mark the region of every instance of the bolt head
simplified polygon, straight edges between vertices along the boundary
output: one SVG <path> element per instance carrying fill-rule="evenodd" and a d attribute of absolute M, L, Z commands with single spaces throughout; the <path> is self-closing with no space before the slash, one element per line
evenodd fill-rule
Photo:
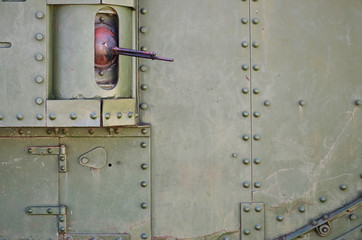
<path fill-rule="evenodd" d="M 90 160 L 86 157 L 82 157 L 84 158 L 81 158 L 81 163 L 83 164 L 87 164 L 89 161 Z"/>
<path fill-rule="evenodd" d="M 36 11 L 36 18 L 40 19 L 44 18 L 44 13 L 42 11 L 38 11 L 37 13 Z"/>
<path fill-rule="evenodd" d="M 148 204 L 144 202 L 145 203 L 141 203 L 141 207 L 142 209 L 146 209 L 148 206 Z"/>
<path fill-rule="evenodd" d="M 104 71 L 102 70 L 100 71 L 99 72 L 98 74 L 101 76 L 104 76 Z"/>
<path fill-rule="evenodd" d="M 299 211 L 300 213 L 304 213 L 305 212 L 305 208 L 306 207 L 303 206 L 299 207 Z"/>
<path fill-rule="evenodd" d="M 63 226 L 59 228 L 60 232 L 63 232 L 61 233 L 65 232 L 65 226 L 64 228 Z"/>
<path fill-rule="evenodd" d="M 122 118 L 122 113 L 120 112 L 117 113 L 117 118 L 120 119 Z"/>
<path fill-rule="evenodd" d="M 144 163 L 142 164 L 141 165 L 141 169 L 146 170 L 148 168 L 148 164 Z"/>
<path fill-rule="evenodd" d="M 140 50 L 143 51 L 147 51 L 147 48 L 145 46 L 141 46 Z"/>
<path fill-rule="evenodd" d="M 253 41 L 252 45 L 254 48 L 258 48 L 259 47 L 259 43 L 257 41 Z"/>
<path fill-rule="evenodd" d="M 30 208 L 27 208 L 26 211 L 28 214 L 32 214 L 33 212 L 34 211 Z"/>
<path fill-rule="evenodd" d="M 148 89 L 148 85 L 146 84 L 142 84 L 141 86 L 141 90 L 147 90 Z"/>
<path fill-rule="evenodd" d="M 19 112 L 16 116 L 17 120 L 21 121 L 22 120 L 24 119 L 24 115 L 20 113 Z"/>
<path fill-rule="evenodd" d="M 319 223 L 315 220 L 314 220 L 310 223 L 314 226 L 315 226 Z"/>
<path fill-rule="evenodd" d="M 142 110 L 146 110 L 148 107 L 149 106 L 145 103 L 142 103 L 140 106 L 140 107 Z"/>
<path fill-rule="evenodd" d="M 233 158 L 237 158 L 237 153 L 233 153 L 232 156 Z"/>
<path fill-rule="evenodd" d="M 49 214 L 53 213 L 53 211 L 50 207 L 49 209 L 48 207 L 47 212 Z"/>
<path fill-rule="evenodd" d="M 262 185 L 258 182 L 255 182 L 254 185 L 255 188 L 260 188 L 261 186 Z"/>
<path fill-rule="evenodd" d="M 88 130 L 88 133 L 92 135 L 95 133 L 95 130 L 92 128 Z"/>
<path fill-rule="evenodd" d="M 64 216 L 59 216 L 59 220 L 60 222 L 64 222 L 65 220 Z"/>
<path fill-rule="evenodd" d="M 259 165 L 261 162 L 262 161 L 258 158 L 255 158 L 254 161 L 255 164 Z"/>
<path fill-rule="evenodd" d="M 249 115 L 248 111 L 243 111 L 242 114 L 243 117 L 248 117 Z"/>
<path fill-rule="evenodd" d="M 40 105 L 44 103 L 42 102 L 44 102 L 42 98 L 39 97 L 35 99 L 36 104 Z"/>
<path fill-rule="evenodd" d="M 242 88 L 242 93 L 246 94 L 249 93 L 249 89 L 247 88 Z"/>
<path fill-rule="evenodd" d="M 49 114 L 49 119 L 51 120 L 55 120 L 56 118 L 56 114 L 52 113 Z"/>
<path fill-rule="evenodd" d="M 147 27 L 143 26 L 141 27 L 140 28 L 140 32 L 142 33 L 146 33 L 148 31 Z"/>
<path fill-rule="evenodd" d="M 97 119 L 97 114 L 94 112 L 93 112 L 90 114 L 90 118 L 94 120 Z"/>
<path fill-rule="evenodd" d="M 357 219 L 357 215 L 355 214 L 350 214 L 349 217 L 350 220 L 353 221 Z"/>
<path fill-rule="evenodd" d="M 18 132 L 20 134 L 24 134 L 24 130 L 23 129 L 19 129 Z"/>
<path fill-rule="evenodd" d="M 147 147 L 147 143 L 145 142 L 143 142 L 140 144 L 142 148 L 146 148 Z"/>
<path fill-rule="evenodd" d="M 253 138 L 255 138 L 253 139 L 257 141 L 261 139 L 261 136 L 257 134 L 255 134 Z"/>
<path fill-rule="evenodd" d="M 358 99 L 358 100 L 355 101 L 355 105 L 357 106 L 361 106 L 362 105 L 362 101 Z"/>
<path fill-rule="evenodd" d="M 345 184 L 341 184 L 340 187 L 341 190 L 343 191 L 347 189 L 347 185 Z"/>
<path fill-rule="evenodd" d="M 261 91 L 257 88 L 254 88 L 253 91 L 254 94 L 259 94 L 260 92 Z"/>
<path fill-rule="evenodd" d="M 64 161 L 65 159 L 65 157 L 64 156 L 60 156 L 59 159 L 60 161 Z"/>
<path fill-rule="evenodd" d="M 42 61 L 44 58 L 45 57 L 41 54 L 36 54 L 35 59 L 38 61 Z"/>
<path fill-rule="evenodd" d="M 248 158 L 244 158 L 243 160 L 243 164 L 248 165 L 250 162 Z"/>
<path fill-rule="evenodd" d="M 147 187 L 147 185 L 148 185 L 146 181 L 142 181 L 141 184 L 142 187 Z"/>
<path fill-rule="evenodd" d="M 127 118 L 132 118 L 133 114 L 132 112 L 128 112 L 127 116 L 129 117 Z"/>
<path fill-rule="evenodd" d="M 248 229 L 244 229 L 243 233 L 245 234 L 243 235 L 250 235 L 250 230 Z"/>
<path fill-rule="evenodd" d="M 43 115 L 41 114 L 36 114 L 36 119 L 39 120 L 43 120 Z"/>
<path fill-rule="evenodd" d="M 245 188 L 249 188 L 250 185 L 249 182 L 245 181 L 243 183 L 243 187 Z"/>
<path fill-rule="evenodd" d="M 322 202 L 323 203 L 327 201 L 325 200 L 327 200 L 325 196 L 321 196 L 319 199 L 321 203 Z"/>
<path fill-rule="evenodd" d="M 38 32 L 35 36 L 36 40 L 40 41 L 43 40 L 44 37 L 43 34 L 39 33 Z"/>
<path fill-rule="evenodd" d="M 245 17 L 244 16 L 241 20 L 241 21 L 243 24 L 247 24 L 248 23 L 248 19 Z"/>
<path fill-rule="evenodd" d="M 252 114 L 255 115 L 253 116 L 257 118 L 261 116 L 261 113 L 256 111 Z"/>
<path fill-rule="evenodd" d="M 108 119 L 106 120 L 110 119 L 110 113 L 108 111 L 107 113 L 105 113 L 104 117 L 106 118 L 104 119 Z"/>
<path fill-rule="evenodd" d="M 243 212 L 249 212 L 250 211 L 250 207 L 248 206 L 244 206 L 243 210 L 245 211 Z"/>
<path fill-rule="evenodd" d="M 280 215 L 276 217 L 277 221 L 283 221 L 283 217 Z"/>
<path fill-rule="evenodd" d="M 140 11 L 141 14 L 146 14 L 147 13 L 147 9 L 145 8 L 141 8 Z"/>
<path fill-rule="evenodd" d="M 143 134 L 147 134 L 148 132 L 148 130 L 146 129 L 142 129 L 141 132 Z"/>
<path fill-rule="evenodd" d="M 271 104 L 269 100 L 265 100 L 264 102 L 264 106 L 270 106 L 270 104 Z"/>
<path fill-rule="evenodd" d="M 148 237 L 149 236 L 145 233 L 142 233 L 141 236 L 142 239 L 147 239 Z"/>
<path fill-rule="evenodd" d="M 330 217 L 326 214 L 324 216 L 323 214 L 323 219 L 326 220 Z"/>
<path fill-rule="evenodd" d="M 28 148 L 28 153 L 33 153 L 33 149 L 32 148 Z"/>
<path fill-rule="evenodd" d="M 36 76 L 35 78 L 35 82 L 39 84 L 43 83 L 44 79 L 42 76 Z"/>
<path fill-rule="evenodd" d="M 246 41 L 242 41 L 241 46 L 244 48 L 248 47 L 248 42 Z"/>
<path fill-rule="evenodd" d="M 148 69 L 149 68 L 145 65 L 141 65 L 139 69 L 141 70 L 139 71 L 146 72 Z"/>
<path fill-rule="evenodd" d="M 60 166 L 60 170 L 63 171 L 67 170 L 66 169 L 65 166 Z"/>
<path fill-rule="evenodd" d="M 246 134 L 245 133 L 242 137 L 244 141 L 248 141 L 249 140 L 249 136 Z"/>
<path fill-rule="evenodd" d="M 261 230 L 261 225 L 260 224 L 257 224 L 256 223 L 255 228 L 257 231 Z"/>
<path fill-rule="evenodd" d="M 246 71 L 250 68 L 249 67 L 247 64 L 243 64 L 242 67 L 243 70 Z"/>
<path fill-rule="evenodd" d="M 77 114 L 76 113 L 72 113 L 71 112 L 70 117 L 72 120 L 76 120 L 77 118 Z"/>
<path fill-rule="evenodd" d="M 306 105 L 306 101 L 304 100 L 300 100 L 299 103 L 300 106 L 305 106 Z"/>
<path fill-rule="evenodd" d="M 256 206 L 255 209 L 256 212 L 261 212 L 261 210 L 262 210 L 260 206 Z"/>
<path fill-rule="evenodd" d="M 258 24 L 259 23 L 259 19 L 257 18 L 253 18 L 252 21 L 253 24 Z"/>
<path fill-rule="evenodd" d="M 256 64 L 253 65 L 253 70 L 257 71 L 260 70 L 260 66 Z"/>

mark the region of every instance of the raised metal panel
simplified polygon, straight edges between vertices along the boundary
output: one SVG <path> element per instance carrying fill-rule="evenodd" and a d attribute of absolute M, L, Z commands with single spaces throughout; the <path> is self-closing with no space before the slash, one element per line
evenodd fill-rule
<path fill-rule="evenodd" d="M 250 22 L 252 40 L 259 43 L 259 48 L 252 48 L 251 64 L 260 66 L 252 71 L 251 79 L 252 87 L 260 89 L 260 93 L 253 95 L 252 109 L 261 113 L 260 117 L 253 117 L 253 135 L 258 134 L 262 138 L 257 141 L 253 140 L 253 158 L 259 158 L 262 163 L 253 165 L 253 181 L 261 184 L 261 188 L 254 188 L 254 201 L 264 201 L 266 205 L 266 237 L 270 239 L 294 230 L 308 223 L 313 219 L 344 205 L 358 196 L 362 189 L 360 177 L 362 151 L 360 147 L 362 142 L 361 109 L 354 102 L 362 98 L 361 72 L 360 68 L 361 58 L 359 41 L 362 37 L 360 25 L 362 18 L 362 1 L 351 1 L 347 4 L 337 0 L 284 1 L 280 0 L 271 1 L 251 1 Z M 349 231 L 347 224 L 336 227 L 341 231 Z M 270 100 L 270 106 L 264 106 L 264 100 Z M 281 221 L 276 220 L 278 216 L 284 217 Z M 310 239 L 317 238 L 311 235 Z"/>
<path fill-rule="evenodd" d="M 265 209 L 264 203 L 260 202 L 256 202 L 250 203 L 252 202 L 248 203 L 241 203 L 240 206 L 241 223 L 240 228 L 241 240 L 264 240 L 265 238 L 265 225 L 264 221 Z"/>
<path fill-rule="evenodd" d="M 54 27 L 54 45 L 54 79 L 53 88 L 54 98 L 59 99 L 99 98 L 128 97 L 132 96 L 132 86 L 134 74 L 132 74 L 132 58 L 125 56 L 119 56 L 119 78 L 117 86 L 110 90 L 106 90 L 97 85 L 95 81 L 94 70 L 94 23 L 96 14 L 104 5 L 58 5 L 54 7 Z M 134 21 L 131 9 L 126 7 L 112 6 L 117 13 L 119 18 L 119 45 L 126 48 L 132 48 L 134 39 L 133 40 L 132 32 Z"/>
<path fill-rule="evenodd" d="M 2 215 L 0 218 L 0 238 L 5 239 L 57 239 L 57 220 L 56 216 L 31 216 L 25 213 L 25 209 L 29 206 L 41 206 L 58 205 L 58 157 L 55 155 L 31 155 L 26 152 L 27 146 L 40 145 L 58 145 L 58 138 L 0 138 L 0 149 L 1 153 L 0 162 L 0 211 Z"/>
<path fill-rule="evenodd" d="M 46 3 L 52 5 L 56 5 L 63 4 L 61 5 L 68 4 L 101 4 L 101 0 L 46 0 L 48 2 Z"/>
<path fill-rule="evenodd" d="M 95 127 L 100 126 L 101 112 L 100 113 L 101 105 L 100 100 L 47 100 L 47 126 L 50 127 Z"/>
<path fill-rule="evenodd" d="M 47 50 L 46 45 L 48 34 L 46 27 L 48 18 L 46 4 L 43 0 L 31 0 L 22 2 L 8 2 L 0 1 L 0 30 L 1 28 L 0 42 L 8 42 L 12 46 L 8 48 L 0 47 L 0 100 L 1 104 L 0 109 L 0 127 L 9 126 L 45 126 L 45 122 L 44 118 L 45 112 L 44 100 L 46 99 L 48 79 L 47 70 Z M 36 39 L 36 34 L 41 34 L 40 40 Z M 37 76 L 42 78 L 41 82 L 35 80 Z M 36 103 L 36 98 L 43 99 L 38 101 L 39 104 Z"/>
<path fill-rule="evenodd" d="M 136 123 L 136 117 L 138 114 L 136 106 L 136 99 L 119 99 L 115 100 L 103 100 L 102 105 L 102 125 L 105 126 L 130 125 L 135 125 Z"/>
<path fill-rule="evenodd" d="M 89 234 L 102 233 L 112 233 L 117 234 L 124 233 L 128 233 L 136 239 L 140 238 L 140 235 L 144 233 L 150 236 L 150 211 L 151 207 L 150 190 L 150 143 L 148 137 L 103 138 L 99 137 L 89 138 L 63 138 L 59 141 L 67 146 L 68 156 L 68 172 L 60 175 L 60 202 L 68 207 L 68 234 L 77 233 Z M 91 150 L 100 147 L 104 148 L 107 154 L 107 164 L 102 168 L 94 169 L 81 164 L 79 157 L 83 155 Z"/>
<path fill-rule="evenodd" d="M 248 1 L 232 0 L 224 1 L 196 0 L 140 0 L 139 7 L 147 10 L 146 14 L 139 13 L 140 22 L 139 27 L 144 26 L 148 29 L 146 33 L 140 33 L 140 45 L 158 53 L 158 55 L 175 58 L 175 63 L 169 63 L 140 60 L 140 64 L 149 67 L 146 71 L 140 73 L 140 102 L 148 104 L 148 108 L 140 113 L 142 122 L 152 123 L 152 153 L 153 165 L 152 169 L 153 193 L 152 218 L 153 236 L 162 239 L 201 237 L 202 239 L 214 236 L 213 233 L 238 232 L 240 225 L 239 202 L 251 201 L 251 189 L 242 187 L 243 181 L 251 182 L 251 164 L 243 165 L 243 158 L 250 158 L 250 141 L 244 141 L 241 135 L 250 134 L 250 117 L 244 118 L 241 112 L 250 110 L 250 93 L 242 94 L 242 88 L 249 88 L 250 71 L 242 71 L 241 65 L 250 61 L 249 49 L 241 47 L 241 42 L 249 39 L 249 27 L 241 23 L 240 19 L 249 14 Z M 142 90 L 146 84 L 148 90 Z"/>
<path fill-rule="evenodd" d="M 135 7 L 135 0 L 102 0 L 102 4 L 109 4 L 122 6 Z"/>

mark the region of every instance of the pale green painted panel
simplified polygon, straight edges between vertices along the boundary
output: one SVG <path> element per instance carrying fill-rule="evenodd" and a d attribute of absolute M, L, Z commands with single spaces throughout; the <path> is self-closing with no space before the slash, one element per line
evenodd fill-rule
<path fill-rule="evenodd" d="M 61 139 L 61 143 L 66 145 L 68 156 L 68 173 L 60 175 L 60 201 L 68 207 L 69 233 L 129 233 L 137 240 L 142 233 L 150 234 L 150 211 L 151 207 L 150 190 L 150 143 L 148 137 L 122 138 L 65 138 Z M 107 163 L 105 167 L 100 169 L 94 169 L 81 165 L 78 157 L 98 147 L 103 147 L 107 153 Z M 140 206 L 143 202 L 148 204 L 148 207 L 144 209 Z M 144 170 L 140 165 L 147 164 L 148 168 Z M 145 181 L 147 186 L 142 187 L 141 182 Z M 144 142 L 146 146 L 142 147 Z"/>
<path fill-rule="evenodd" d="M 51 216 L 31 216 L 26 214 L 25 209 L 29 206 L 58 206 L 58 160 L 57 155 L 29 155 L 26 151 L 27 147 L 32 146 L 45 146 L 50 145 L 54 146 L 58 145 L 58 138 L 0 138 L 0 152 L 2 153 L 0 159 L 0 210 L 1 214 L 0 221 L 0 237 L 6 239 L 57 239 L 57 219 L 55 215 Z"/>
<path fill-rule="evenodd" d="M 46 29 L 47 17 L 46 3 L 42 0 L 30 0 L 23 2 L 0 2 L 0 30 L 1 28 L 0 42 L 6 42 L 11 43 L 11 48 L 4 48 L 0 47 L 0 113 L 3 117 L 0 121 L 0 127 L 9 126 L 45 126 L 45 122 L 44 117 L 41 121 L 36 118 L 37 114 L 45 115 L 45 109 L 44 104 L 36 104 L 35 99 L 37 98 L 46 99 L 47 89 L 47 58 L 46 39 L 48 36 Z M 35 81 L 35 76 L 40 76 L 44 79 L 40 84 Z M 39 53 L 40 62 L 35 58 Z M 18 116 L 23 120 L 17 120 L 17 114 L 22 114 Z M 38 36 L 40 40 L 36 39 L 36 34 L 42 34 Z"/>
<path fill-rule="evenodd" d="M 222 232 L 238 232 L 240 225 L 240 202 L 251 201 L 251 190 L 242 186 L 242 181 L 250 181 L 251 167 L 242 163 L 242 158 L 250 158 L 250 142 L 243 142 L 241 135 L 250 133 L 250 118 L 242 118 L 242 111 L 249 111 L 250 95 L 240 92 L 243 87 L 249 88 L 249 72 L 242 72 L 241 65 L 250 61 L 249 48 L 241 48 L 241 42 L 249 39 L 249 27 L 241 23 L 240 19 L 249 14 L 248 3 L 238 0 L 219 1 L 201 0 L 141 0 L 139 8 L 147 8 L 147 14 L 140 14 L 140 26 L 147 27 L 147 33 L 140 33 L 140 44 L 160 56 L 176 58 L 174 63 L 140 60 L 140 64 L 148 65 L 148 70 L 140 73 L 140 84 L 148 84 L 147 90 L 140 90 L 140 102 L 148 105 L 147 110 L 141 111 L 141 121 L 152 123 L 152 201 L 152 228 L 154 237 L 167 238 L 182 238 L 197 237 L 204 238 L 205 235 Z M 233 153 L 237 154 L 236 158 L 231 157 Z"/>
<path fill-rule="evenodd" d="M 136 125 L 136 121 L 138 116 L 138 112 L 136 106 L 136 99 L 117 99 L 115 100 L 103 100 L 102 105 L 102 126 L 117 126 Z"/>
<path fill-rule="evenodd" d="M 266 205 L 266 239 L 270 239 L 284 233 L 291 232 L 307 223 L 312 219 L 337 208 L 356 198 L 362 190 L 360 176 L 362 151 L 360 147 L 362 143 L 361 109 L 355 105 L 355 99 L 362 99 L 361 68 L 361 56 L 362 48 L 360 42 L 362 35 L 360 24 L 362 20 L 362 1 L 354 1 L 345 2 L 336 0 L 290 1 L 274 0 L 251 2 L 251 19 L 258 18 L 259 24 L 251 23 L 252 41 L 259 42 L 260 47 L 252 49 L 252 65 L 259 64 L 260 70 L 251 72 L 252 88 L 260 88 L 260 94 L 253 96 L 253 111 L 261 112 L 261 116 L 253 119 L 253 134 L 261 135 L 261 140 L 253 142 L 253 158 L 258 158 L 262 164 L 253 166 L 253 181 L 261 183 L 261 189 L 254 188 L 254 201 L 263 201 Z M 340 232 L 349 230 L 345 225 L 337 226 Z M 347 191 L 340 190 L 340 184 L 347 184 Z M 268 107 L 263 105 L 264 100 L 269 100 L 272 104 Z M 324 195 L 327 200 L 324 204 L 318 199 Z M 285 219 L 279 222 L 275 219 L 279 214 Z M 305 209 L 304 214 L 297 211 L 302 205 Z M 306 101 L 304 106 L 299 105 L 300 100 Z"/>

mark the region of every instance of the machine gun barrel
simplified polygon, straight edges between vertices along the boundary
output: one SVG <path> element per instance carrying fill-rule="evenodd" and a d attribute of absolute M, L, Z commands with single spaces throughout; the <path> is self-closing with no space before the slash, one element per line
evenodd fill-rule
<path fill-rule="evenodd" d="M 171 58 L 169 58 L 157 57 L 155 52 L 149 52 L 141 51 L 130 49 L 123 48 L 113 47 L 113 50 L 115 54 L 129 56 L 143 58 L 155 60 L 158 60 L 172 62 L 175 60 Z"/>

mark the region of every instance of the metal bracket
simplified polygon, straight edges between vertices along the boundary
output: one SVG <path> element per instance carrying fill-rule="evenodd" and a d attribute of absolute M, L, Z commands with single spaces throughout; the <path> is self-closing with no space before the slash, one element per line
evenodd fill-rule
<path fill-rule="evenodd" d="M 67 164 L 66 147 L 65 145 L 61 145 L 59 146 L 31 146 L 27 148 L 27 153 L 31 155 L 58 155 L 58 171 L 61 173 L 63 173 L 67 172 Z"/>
<path fill-rule="evenodd" d="M 66 233 L 67 229 L 67 214 L 66 216 L 67 209 L 65 205 L 61 205 L 59 206 L 30 206 L 25 209 L 25 212 L 29 215 L 57 215 L 58 217 L 58 232 L 61 233 Z"/>
<path fill-rule="evenodd" d="M 118 234 L 79 234 L 74 233 L 70 234 L 65 234 L 63 239 L 66 240 L 108 240 L 130 240 L 130 235 L 126 233 Z"/>
<path fill-rule="evenodd" d="M 265 235 L 264 231 L 265 227 L 264 220 L 264 210 L 265 208 L 264 203 L 241 203 L 241 240 L 263 240 L 265 239 L 264 235 Z"/>
<path fill-rule="evenodd" d="M 316 230 L 319 235 L 322 236 L 327 236 L 330 230 L 331 226 L 330 227 L 330 222 L 352 211 L 362 205 L 362 196 L 361 196 L 343 207 L 329 213 L 325 214 L 321 217 L 312 221 L 310 224 L 305 225 L 302 227 L 292 232 L 279 237 L 273 240 L 289 240 L 294 239 L 304 234 L 313 230 Z"/>

